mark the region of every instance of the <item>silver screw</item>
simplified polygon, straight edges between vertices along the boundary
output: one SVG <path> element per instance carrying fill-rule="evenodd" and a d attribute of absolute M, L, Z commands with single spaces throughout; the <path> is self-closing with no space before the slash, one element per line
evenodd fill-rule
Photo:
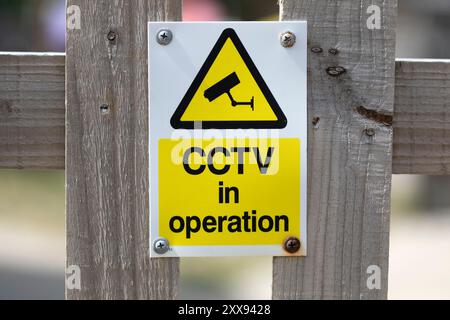
<path fill-rule="evenodd" d="M 161 45 L 165 45 L 163 46 L 170 44 L 173 38 L 173 35 L 171 31 L 167 29 L 163 29 L 159 31 L 157 35 L 157 42 Z"/>
<path fill-rule="evenodd" d="M 167 239 L 163 238 L 156 239 L 153 245 L 154 250 L 156 253 L 161 255 L 167 253 L 169 250 L 169 243 Z"/>
<path fill-rule="evenodd" d="M 282 46 L 287 48 L 292 47 L 293 47 L 296 41 L 296 36 L 292 32 L 288 31 L 283 33 L 280 35 L 280 42 Z"/>

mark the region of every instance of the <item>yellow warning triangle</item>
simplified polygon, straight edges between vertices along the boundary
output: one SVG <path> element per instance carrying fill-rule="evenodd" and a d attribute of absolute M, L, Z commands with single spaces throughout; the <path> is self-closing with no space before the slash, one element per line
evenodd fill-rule
<path fill-rule="evenodd" d="M 240 128 L 244 129 L 251 128 L 257 129 L 262 128 L 284 128 L 288 124 L 285 116 L 236 33 L 233 29 L 229 28 L 224 30 L 175 112 L 171 120 L 172 127 L 176 129 L 193 129 L 195 123 L 201 122 L 202 129 L 233 129 Z"/>

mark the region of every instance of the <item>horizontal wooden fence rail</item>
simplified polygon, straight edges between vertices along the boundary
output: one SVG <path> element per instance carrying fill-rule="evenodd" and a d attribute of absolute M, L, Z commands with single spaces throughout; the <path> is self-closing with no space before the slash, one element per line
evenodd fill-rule
<path fill-rule="evenodd" d="M 35 53 L 0 53 L 0 168 L 23 169 L 64 169 L 65 157 L 65 54 Z"/>
<path fill-rule="evenodd" d="M 395 96 L 394 134 L 393 172 L 399 174 L 412 174 L 443 175 L 450 174 L 450 60 L 398 60 L 397 64 Z"/>
<path fill-rule="evenodd" d="M 65 58 L 65 54 L 23 53 L 0 53 L 0 169 L 64 169 L 65 141 L 64 131 L 65 121 Z M 393 174 L 416 174 L 439 175 L 450 174 L 450 60 L 405 60 L 399 59 L 396 64 L 395 112 L 393 118 L 394 133 Z M 392 122 L 389 116 L 383 116 L 358 106 L 353 106 L 357 112 L 376 121 L 384 121 L 388 126 Z"/>

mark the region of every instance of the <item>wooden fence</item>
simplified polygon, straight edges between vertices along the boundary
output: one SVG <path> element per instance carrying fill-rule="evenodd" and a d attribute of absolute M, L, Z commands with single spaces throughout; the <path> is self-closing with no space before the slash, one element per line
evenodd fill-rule
<path fill-rule="evenodd" d="M 419 174 L 442 175 L 450 172 L 450 61 L 424 60 L 395 60 L 396 0 L 280 0 L 280 20 L 308 20 L 308 109 L 309 117 L 308 184 L 308 257 L 278 257 L 273 259 L 273 299 L 385 299 L 387 295 L 391 174 Z M 67 264 L 81 267 L 82 290 L 67 290 L 67 299 L 175 299 L 179 283 L 179 259 L 149 259 L 148 151 L 147 21 L 181 20 L 182 0 L 68 0 L 68 6 L 77 5 L 81 10 L 81 29 L 68 30 L 66 54 L 26 53 L 0 53 L 0 168 L 17 169 L 65 169 L 67 189 Z M 372 5 L 382 8 L 380 29 L 367 29 L 367 8 Z M 366 285 L 373 266 L 380 270 L 381 282 L 376 288 Z M 327 68 L 341 66 L 347 71 L 337 76 L 327 74 Z"/>

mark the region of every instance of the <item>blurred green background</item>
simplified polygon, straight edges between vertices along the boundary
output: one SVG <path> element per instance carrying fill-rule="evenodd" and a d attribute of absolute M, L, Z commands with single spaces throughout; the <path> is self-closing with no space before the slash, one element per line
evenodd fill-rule
<path fill-rule="evenodd" d="M 64 299 L 65 223 L 64 172 L 49 172 L 0 170 L 0 299 Z M 394 176 L 393 181 L 389 285 L 389 299 L 450 299 L 450 177 Z M 271 295 L 271 257 L 255 258 L 198 258 L 182 259 L 181 298 L 196 299 L 269 299 Z M 0 51 L 64 51 L 65 27 L 65 0 L 0 0 Z M 411 58 L 450 58 L 450 0 L 399 0 L 399 14 L 397 56 Z M 184 20 L 275 20 L 278 16 L 277 0 L 184 0 Z"/>

